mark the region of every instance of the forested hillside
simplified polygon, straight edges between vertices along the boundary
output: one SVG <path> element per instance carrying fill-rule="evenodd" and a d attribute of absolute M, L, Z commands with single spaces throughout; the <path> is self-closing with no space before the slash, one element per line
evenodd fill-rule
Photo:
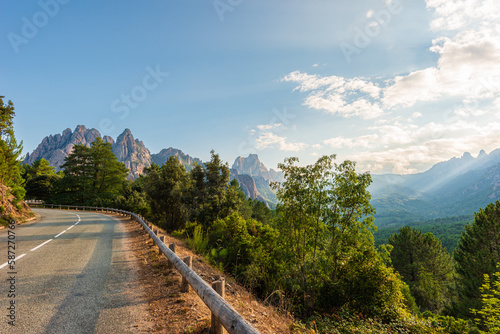
<path fill-rule="evenodd" d="M 482 150 L 476 159 L 466 152 L 461 158 L 455 158 L 437 164 L 424 173 L 404 175 L 389 174 L 372 176 L 374 181 L 370 188 L 373 198 L 372 204 L 377 208 L 376 221 L 377 226 L 399 226 L 413 222 L 463 215 L 470 216 L 479 208 L 487 205 L 496 199 L 500 198 L 500 148 L 487 154 Z"/>
<path fill-rule="evenodd" d="M 446 248 L 448 252 L 452 253 L 455 248 L 467 222 L 473 222 L 473 216 L 459 216 L 457 217 L 440 218 L 426 221 L 419 221 L 406 224 L 408 226 L 419 230 L 425 233 L 430 232 L 438 238 Z M 399 231 L 400 227 L 387 226 L 385 227 L 379 227 L 374 234 L 375 240 L 375 244 L 378 245 L 385 244 L 391 235 Z"/>

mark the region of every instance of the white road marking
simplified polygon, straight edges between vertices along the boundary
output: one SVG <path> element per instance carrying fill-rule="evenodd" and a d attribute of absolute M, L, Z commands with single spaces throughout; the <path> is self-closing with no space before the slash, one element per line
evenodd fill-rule
<path fill-rule="evenodd" d="M 14 259 L 13 261 L 16 261 L 21 258 L 25 256 L 27 254 L 23 254 L 19 256 Z M 7 262 L 3 264 L 0 266 L 0 270 L 1 269 L 9 264 L 9 262 Z"/>
<path fill-rule="evenodd" d="M 54 239 L 50 239 L 48 240 L 34 248 L 29 251 L 34 251 L 39 248 L 51 241 Z"/>
<path fill-rule="evenodd" d="M 43 246 L 54 239 L 58 237 L 76 225 L 81 221 L 81 217 L 77 214 L 75 215 L 78 217 L 78 221 L 74 224 L 72 225 L 62 232 L 58 234 L 52 239 L 50 239 L 46 241 L 32 249 L 29 251 L 34 251 Z M 25 256 L 27 254 L 22 254 L 14 259 L 14 261 L 16 261 L 21 258 Z M 0 265 L 0 269 L 1 269 L 8 265 L 9 262 L 3 263 L 5 264 Z"/>
<path fill-rule="evenodd" d="M 66 230 L 60 233 L 53 238 L 55 238 L 59 237 L 61 235 L 66 232 Z"/>

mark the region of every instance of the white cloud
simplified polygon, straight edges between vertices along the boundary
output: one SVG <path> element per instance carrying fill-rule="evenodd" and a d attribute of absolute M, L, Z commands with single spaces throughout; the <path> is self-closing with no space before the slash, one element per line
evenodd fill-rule
<path fill-rule="evenodd" d="M 367 135 L 354 138 L 346 138 L 342 136 L 331 138 L 323 141 L 323 144 L 333 148 L 355 148 L 359 147 L 364 148 L 369 148 L 374 147 L 376 141 L 379 139 L 379 135 L 375 134 L 371 135 Z"/>
<path fill-rule="evenodd" d="M 411 119 L 415 119 L 419 118 L 423 116 L 422 113 L 418 112 L 414 112 L 413 114 L 412 112 Z"/>
<path fill-rule="evenodd" d="M 350 117 L 357 116 L 367 119 L 375 118 L 383 113 L 379 104 L 371 101 L 379 98 L 381 89 L 375 84 L 360 78 L 347 79 L 337 76 L 321 77 L 317 75 L 312 75 L 295 70 L 280 80 L 287 82 L 294 82 L 300 84 L 293 90 L 298 90 L 302 92 L 311 92 L 303 104 L 313 109 L 322 110 L 334 114 L 338 113 L 345 117 Z M 356 98 L 357 94 L 362 97 Z"/>
<path fill-rule="evenodd" d="M 500 95 L 500 6 L 499 0 L 427 0 L 427 8 L 433 12 L 432 29 L 441 36 L 432 41 L 431 51 L 439 55 L 438 63 L 434 66 L 417 70 L 404 75 L 398 75 L 383 83 L 363 78 L 346 78 L 339 76 L 325 76 L 311 75 L 297 71 L 289 73 L 281 81 L 298 83 L 295 89 L 308 94 L 303 103 L 310 108 L 346 117 L 375 118 L 384 115 L 387 111 L 410 107 L 419 102 L 439 101 L 452 97 L 470 100 L 489 98 L 493 99 Z M 496 81 L 495 87 L 485 87 L 484 81 Z M 370 16 L 371 10 L 365 15 Z"/>
<path fill-rule="evenodd" d="M 283 124 L 281 123 L 273 123 L 275 124 L 258 125 L 257 126 L 258 129 L 261 130 L 271 130 L 277 128 L 282 128 L 283 126 Z"/>
<path fill-rule="evenodd" d="M 375 147 L 367 146 L 370 150 L 359 151 L 348 155 L 348 158 L 357 161 L 359 166 L 363 170 L 369 170 L 376 173 L 387 172 L 406 174 L 423 170 L 438 162 L 449 159 L 454 156 L 461 156 L 465 151 L 477 152 L 481 149 L 490 150 L 500 147 L 500 139 L 497 134 L 500 133 L 500 122 L 490 122 L 487 126 L 462 120 L 451 123 L 443 123 L 439 124 L 431 122 L 422 127 L 417 127 L 411 124 L 401 124 L 387 125 L 370 128 L 379 133 L 379 139 L 375 141 Z M 356 138 L 344 139 L 346 143 L 351 144 L 364 141 L 366 136 Z"/>
<path fill-rule="evenodd" d="M 345 128 L 338 128 L 338 136 L 321 141 L 322 147 L 335 149 L 350 159 L 358 161 L 362 168 L 376 172 L 408 173 L 422 171 L 433 164 L 462 154 L 466 151 L 477 152 L 481 149 L 490 150 L 500 147 L 500 121 L 500 68 L 500 0 L 427 0 L 426 5 L 432 16 L 430 27 L 438 37 L 431 41 L 430 51 L 438 56 L 436 63 L 431 66 L 411 70 L 406 73 L 393 76 L 384 81 L 379 78 L 347 77 L 332 75 L 313 75 L 299 71 L 294 71 L 283 77 L 281 81 L 295 83 L 294 91 L 306 94 L 302 103 L 309 108 L 344 117 L 341 124 L 354 124 L 348 118 L 374 119 L 369 127 L 362 127 L 366 122 L 358 122 L 352 129 L 361 135 L 350 135 Z M 374 14 L 367 12 L 366 17 Z"/>
<path fill-rule="evenodd" d="M 263 132 L 256 140 L 256 144 L 255 148 L 259 150 L 264 149 L 276 147 L 282 151 L 301 151 L 307 148 L 310 145 L 303 143 L 293 143 L 287 142 L 287 138 L 279 136 L 271 132 Z"/>

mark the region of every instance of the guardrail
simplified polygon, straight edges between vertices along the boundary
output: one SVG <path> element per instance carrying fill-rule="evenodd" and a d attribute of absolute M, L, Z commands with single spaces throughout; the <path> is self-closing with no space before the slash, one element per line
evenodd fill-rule
<path fill-rule="evenodd" d="M 222 333 L 220 326 L 221 325 L 231 334 L 261 334 L 252 326 L 222 297 L 224 293 L 224 279 L 214 283 L 214 289 L 210 286 L 190 268 L 191 257 L 181 260 L 157 235 L 157 231 L 152 230 L 152 224 L 141 216 L 135 213 L 117 209 L 98 207 L 45 204 L 29 201 L 28 204 L 33 207 L 41 207 L 55 209 L 72 209 L 85 211 L 112 212 L 128 216 L 141 224 L 143 228 L 153 240 L 156 245 L 169 261 L 179 272 L 183 278 L 183 291 L 189 290 L 189 285 L 195 291 L 212 313 L 212 322 L 211 333 L 217 334 Z"/>

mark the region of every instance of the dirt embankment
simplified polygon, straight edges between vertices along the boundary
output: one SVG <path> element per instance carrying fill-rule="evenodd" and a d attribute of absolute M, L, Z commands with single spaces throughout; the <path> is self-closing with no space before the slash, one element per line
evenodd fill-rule
<path fill-rule="evenodd" d="M 184 293 L 180 291 L 181 277 L 177 271 L 168 267 L 168 262 L 164 255 L 160 254 L 150 238 L 137 222 L 130 222 L 130 236 L 134 241 L 134 251 L 140 263 L 140 270 L 141 284 L 144 288 L 149 305 L 150 319 L 148 328 L 146 332 L 175 334 L 180 333 L 207 333 L 210 326 L 210 311 L 194 291 Z M 292 317 L 280 312 L 272 306 L 264 305 L 230 277 L 225 276 L 226 282 L 226 300 L 248 321 L 262 334 L 291 333 L 290 328 L 294 321 Z M 193 270 L 209 284 L 218 279 L 223 274 L 207 263 L 205 259 L 189 250 L 182 241 L 166 235 L 164 243 L 175 243 L 178 257 L 193 256 Z M 165 235 L 161 230 L 158 235 Z"/>
<path fill-rule="evenodd" d="M 8 221 L 12 219 L 16 220 L 18 222 L 24 222 L 31 219 L 35 217 L 35 215 L 27 204 L 23 201 L 16 204 L 14 196 L 10 192 L 10 188 L 0 183 L 0 227 L 7 225 Z"/>

